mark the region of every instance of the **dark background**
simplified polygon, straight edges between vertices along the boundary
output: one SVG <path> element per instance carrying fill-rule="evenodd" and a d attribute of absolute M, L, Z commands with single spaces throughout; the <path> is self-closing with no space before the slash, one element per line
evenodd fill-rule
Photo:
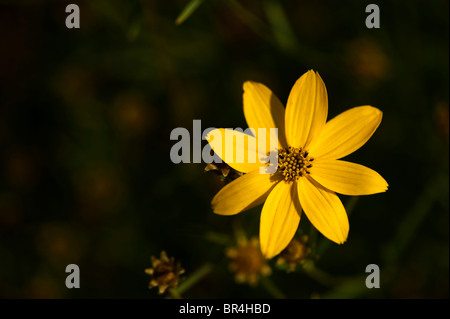
<path fill-rule="evenodd" d="M 266 84 L 285 103 L 294 81 L 311 68 L 320 73 L 328 89 L 330 118 L 357 105 L 374 105 L 384 112 L 383 122 L 367 144 L 347 159 L 377 170 L 391 185 L 386 193 L 359 198 L 351 211 L 349 239 L 345 245 L 328 244 L 320 234 L 316 241 L 327 246 L 316 266 L 340 283 L 315 278 L 301 269 L 289 274 L 273 266 L 272 283 L 288 298 L 448 298 L 449 268 L 449 191 L 448 1 L 377 1 L 381 14 L 381 29 L 366 29 L 366 1 L 243 1 L 205 0 L 181 26 L 174 22 L 189 1 L 106 0 L 74 1 L 81 10 L 81 29 L 65 28 L 67 1 L 0 1 L 0 298 L 161 298 L 156 289 L 148 290 L 149 277 L 143 270 L 151 266 L 150 259 L 164 250 L 182 264 L 187 279 L 205 264 L 212 265 L 211 272 L 182 295 L 189 298 L 272 298 L 267 288 L 235 284 L 223 250 L 235 242 L 236 226 L 249 236 L 257 236 L 260 207 L 233 217 L 213 215 L 209 202 L 223 184 L 217 175 L 204 172 L 204 164 L 173 164 L 170 160 L 170 131 L 178 126 L 192 130 L 192 119 L 202 119 L 202 127 L 246 127 L 242 107 L 242 83 L 248 79 Z M 365 266 L 374 263 L 381 269 L 381 289 L 368 289 L 364 286 Z M 81 289 L 65 288 L 65 265 L 76 263 L 81 269 Z M 303 215 L 298 234 L 304 233 L 310 225 Z M 344 205 L 353 199 L 341 195 Z"/>

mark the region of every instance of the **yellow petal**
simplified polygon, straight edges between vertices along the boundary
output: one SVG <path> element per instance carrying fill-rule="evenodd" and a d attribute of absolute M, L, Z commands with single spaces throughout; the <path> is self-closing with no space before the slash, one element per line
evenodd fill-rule
<path fill-rule="evenodd" d="M 349 228 L 348 218 L 345 209 L 337 195 L 333 192 L 325 188 L 309 177 L 303 177 L 298 180 L 298 192 L 301 205 L 310 222 L 318 230 L 327 238 L 339 244 L 344 243 L 347 239 Z"/>
<path fill-rule="evenodd" d="M 244 92 L 243 96 L 244 114 L 249 128 L 254 128 L 256 138 L 258 132 L 258 128 L 264 128 L 268 129 L 273 128 L 278 128 L 278 138 L 273 143 L 273 145 L 279 145 L 279 147 L 287 147 L 287 144 L 285 136 L 285 108 L 276 96 L 272 92 L 271 90 L 264 85 L 256 82 L 246 81 L 243 86 Z M 267 131 L 266 136 L 269 137 L 269 131 Z M 267 145 L 267 151 L 269 151 L 269 145 Z M 271 143 L 269 139 L 267 143 Z"/>
<path fill-rule="evenodd" d="M 326 122 L 328 110 L 328 99 L 325 85 L 318 73 L 311 70 L 300 77 L 294 85 L 291 91 L 287 102 L 285 119 L 286 131 L 286 136 L 289 146 L 298 147 L 307 147 L 310 143 L 322 129 Z"/>
<path fill-rule="evenodd" d="M 236 170 L 245 173 L 247 173 L 257 169 L 264 164 L 262 160 L 268 156 L 265 154 L 259 154 L 257 151 L 257 142 L 255 137 L 245 134 L 241 132 L 229 129 L 215 129 L 208 133 L 206 139 L 214 151 L 223 161 Z"/>
<path fill-rule="evenodd" d="M 283 250 L 289 243 L 295 234 L 300 220 L 301 209 L 296 190 L 296 183 L 291 183 L 279 182 L 270 193 L 262 209 L 260 224 L 260 242 L 261 250 L 266 258 L 272 258 Z"/>
<path fill-rule="evenodd" d="M 327 122 L 318 138 L 312 143 L 309 152 L 314 158 L 333 159 L 338 159 L 350 154 L 358 149 L 367 142 L 376 130 L 380 123 L 382 118 L 382 112 L 377 108 L 370 106 L 359 106 L 348 110 L 340 114 L 328 122 Z"/>
<path fill-rule="evenodd" d="M 313 166 L 310 170 L 312 179 L 313 178 L 324 187 L 341 194 L 357 196 L 360 195 L 366 195 L 385 192 L 389 186 L 382 176 L 375 171 L 362 165 L 340 160 L 318 160 L 314 162 Z"/>
<path fill-rule="evenodd" d="M 212 206 L 214 213 L 222 215 L 233 215 L 256 206 L 263 203 L 270 191 L 282 178 L 277 178 L 277 175 L 261 174 L 257 170 L 246 174 L 240 177 L 223 187 L 215 196 L 212 201 Z"/>

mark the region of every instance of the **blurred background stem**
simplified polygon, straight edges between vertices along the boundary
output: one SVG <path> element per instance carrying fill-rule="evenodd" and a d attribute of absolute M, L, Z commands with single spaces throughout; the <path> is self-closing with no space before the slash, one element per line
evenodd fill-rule
<path fill-rule="evenodd" d="M 265 290 L 273 297 L 279 299 L 284 299 L 286 298 L 285 294 L 281 291 L 269 277 L 261 277 L 260 281 Z"/>
<path fill-rule="evenodd" d="M 182 294 L 194 286 L 210 273 L 213 268 L 212 264 L 207 263 L 198 269 L 183 281 L 178 287 L 171 290 L 171 294 L 174 298 L 178 299 L 182 298 Z"/>
<path fill-rule="evenodd" d="M 314 262 L 312 261 L 305 261 L 302 268 L 307 275 L 315 280 L 321 284 L 328 287 L 332 286 L 336 284 L 340 281 L 327 273 L 317 268 L 316 267 Z"/>

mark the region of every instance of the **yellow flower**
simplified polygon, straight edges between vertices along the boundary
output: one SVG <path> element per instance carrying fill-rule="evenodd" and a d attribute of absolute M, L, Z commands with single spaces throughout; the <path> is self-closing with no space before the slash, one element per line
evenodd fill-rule
<path fill-rule="evenodd" d="M 244 174 L 221 189 L 212 200 L 212 206 L 215 213 L 222 215 L 232 215 L 264 203 L 260 219 L 260 243 L 261 249 L 266 258 L 271 258 L 280 253 L 289 243 L 295 234 L 303 211 L 314 226 L 327 238 L 339 244 L 345 243 L 348 235 L 349 223 L 345 208 L 336 193 L 355 196 L 379 193 L 387 190 L 388 184 L 377 172 L 364 166 L 339 159 L 359 149 L 373 134 L 381 122 L 382 112 L 377 108 L 370 106 L 355 107 L 344 112 L 327 122 L 328 106 L 328 99 L 325 85 L 318 73 L 310 70 L 298 79 L 291 91 L 285 108 L 274 94 L 263 84 L 252 82 L 245 82 L 243 99 L 245 116 L 248 126 L 256 130 L 255 137 L 239 132 L 227 129 L 217 129 L 210 132 L 206 138 L 212 148 L 221 159 L 227 159 L 227 164 Z M 278 143 L 271 143 L 277 145 L 278 159 L 278 170 L 273 174 L 264 174 L 260 172 L 260 166 L 268 166 L 262 160 L 250 161 L 251 155 L 256 153 L 259 159 L 269 154 L 265 150 L 261 151 L 257 146 L 258 128 L 278 128 Z M 244 154 L 245 161 L 237 160 L 236 150 Z M 226 143 L 226 135 L 233 137 L 232 143 Z M 267 146 L 271 137 L 268 133 Z"/>

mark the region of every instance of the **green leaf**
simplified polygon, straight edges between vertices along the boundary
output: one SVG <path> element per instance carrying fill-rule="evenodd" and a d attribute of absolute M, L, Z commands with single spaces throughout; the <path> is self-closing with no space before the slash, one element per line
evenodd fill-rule
<path fill-rule="evenodd" d="M 175 22 L 176 25 L 179 25 L 189 18 L 195 11 L 203 2 L 205 0 L 191 0 L 185 7 L 181 13 L 180 13 Z"/>

